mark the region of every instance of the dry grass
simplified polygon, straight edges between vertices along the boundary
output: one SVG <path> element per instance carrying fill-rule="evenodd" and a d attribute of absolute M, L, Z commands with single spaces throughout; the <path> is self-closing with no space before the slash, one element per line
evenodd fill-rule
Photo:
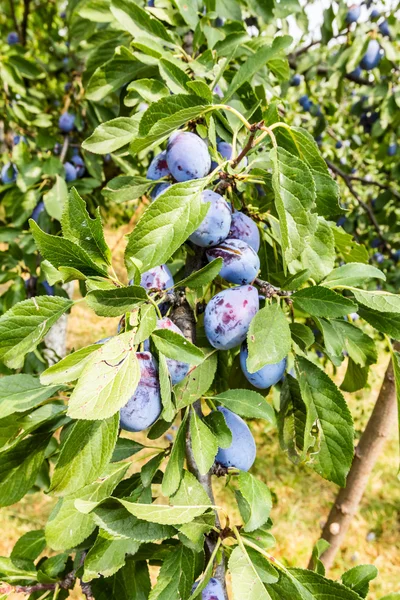
<path fill-rule="evenodd" d="M 320 535 L 321 525 L 326 518 L 337 491 L 336 486 L 322 479 L 308 468 L 293 466 L 279 448 L 276 431 L 269 431 L 260 421 L 251 424 L 257 442 L 258 456 L 253 472 L 269 485 L 275 497 L 272 518 L 275 524 L 273 530 L 277 543 L 274 554 L 291 566 L 306 567 L 313 545 Z M 354 520 L 343 547 L 330 574 L 331 578 L 338 578 L 341 572 L 358 564 L 369 563 L 375 564 L 380 572 L 379 577 L 371 587 L 371 600 L 377 600 L 389 592 L 400 591 L 400 579 L 399 575 L 400 553 L 399 520 L 400 490 L 397 477 L 398 463 L 398 442 L 394 424 L 392 436 L 374 469 L 359 512 Z M 54 501 L 42 495 L 26 496 L 19 504 L 2 510 L 0 525 L 3 534 L 0 543 L 0 555 L 8 555 L 13 545 L 20 535 L 33 528 L 42 528 Z M 88 310 L 83 302 L 74 307 L 69 321 L 68 342 L 69 349 L 78 348 L 114 333 L 119 319 L 99 319 Z M 379 362 L 371 371 L 369 388 L 347 398 L 359 431 L 363 428 L 375 402 L 389 357 L 383 352 Z M 232 493 L 224 488 L 222 480 L 215 480 L 217 503 L 225 507 L 232 515 L 233 520 L 238 517 Z M 114 251 L 116 272 L 123 277 L 123 266 L 122 253 L 125 242 L 121 239 Z M 108 243 L 113 248 L 120 236 L 108 231 Z M 376 535 L 375 541 L 367 541 L 367 535 L 370 531 Z M 23 596 L 14 594 L 9 600 L 21 600 Z M 79 591 L 75 591 L 71 598 L 80 599 Z M 135 470 L 141 465 L 135 463 Z"/>

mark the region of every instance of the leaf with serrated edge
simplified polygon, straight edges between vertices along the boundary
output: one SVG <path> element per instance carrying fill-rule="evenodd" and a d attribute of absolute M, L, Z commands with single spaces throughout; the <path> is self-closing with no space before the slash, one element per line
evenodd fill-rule
<path fill-rule="evenodd" d="M 144 289 L 139 286 L 129 286 L 110 289 L 93 290 L 86 295 L 85 299 L 88 305 L 97 315 L 105 317 L 116 317 L 132 310 L 136 305 L 144 303 L 148 298 Z"/>
<path fill-rule="evenodd" d="M 97 154 L 107 154 L 115 151 L 132 141 L 137 134 L 141 116 L 140 114 L 133 117 L 119 117 L 101 124 L 94 130 L 93 134 L 82 143 L 82 147 L 88 151 Z"/>
<path fill-rule="evenodd" d="M 132 331 L 113 338 L 100 347 L 97 352 L 92 354 L 69 400 L 68 409 L 68 414 L 71 418 L 92 420 L 108 418 L 117 412 L 127 403 L 134 393 L 140 378 L 140 369 L 132 343 Z"/>
<path fill-rule="evenodd" d="M 212 399 L 220 403 L 227 408 L 243 417 L 250 418 L 262 418 L 273 424 L 275 423 L 275 415 L 273 409 L 261 394 L 252 390 L 244 389 L 230 389 L 230 390 L 213 397 Z"/>
<path fill-rule="evenodd" d="M 250 510 L 250 516 L 244 527 L 244 531 L 251 532 L 257 529 L 266 523 L 268 519 L 272 505 L 271 493 L 265 483 L 257 479 L 247 472 L 241 471 L 238 479 L 240 492 L 247 502 Z"/>
<path fill-rule="evenodd" d="M 59 362 L 47 368 L 40 376 L 40 380 L 43 385 L 67 383 L 78 379 L 82 373 L 91 354 L 99 349 L 99 344 L 93 344 L 72 353 L 59 361 Z"/>
<path fill-rule="evenodd" d="M 230 557 L 228 565 L 232 580 L 233 600 L 272 600 L 264 585 L 251 559 L 245 550 L 238 546 L 233 551 Z"/>
<path fill-rule="evenodd" d="M 157 504 L 143 504 L 131 502 L 129 500 L 117 499 L 129 512 L 138 518 L 147 521 L 167 525 L 172 525 L 188 523 L 192 521 L 196 517 L 201 515 L 210 508 L 210 505 L 179 505 L 169 506 Z"/>
<path fill-rule="evenodd" d="M 353 286 L 364 285 L 365 281 L 373 278 L 377 278 L 385 281 L 386 277 L 383 272 L 374 266 L 361 263 L 348 263 L 332 270 L 320 285 L 331 288 L 344 286 Z"/>
<path fill-rule="evenodd" d="M 223 265 L 223 259 L 219 257 L 200 269 L 179 282 L 174 286 L 178 288 L 182 286 L 188 287 L 191 289 L 195 289 L 206 285 L 215 279 L 215 278 L 219 273 Z"/>
<path fill-rule="evenodd" d="M 124 540 L 111 540 L 100 532 L 94 544 L 90 549 L 85 558 L 84 563 L 84 573 L 82 579 L 85 583 L 101 576 L 106 577 L 110 577 L 120 569 L 125 563 L 126 554 L 134 555 L 139 548 L 140 543 L 130 539 Z"/>
<path fill-rule="evenodd" d="M 207 426 L 196 413 L 196 410 L 191 410 L 190 429 L 190 434 L 193 454 L 197 466 L 201 475 L 205 475 L 210 469 L 214 463 L 215 457 L 218 451 L 217 439 Z"/>
<path fill-rule="evenodd" d="M 46 386 L 41 384 L 38 378 L 32 376 L 32 375 L 20 373 L 20 374 L 11 375 L 0 378 L 0 420 L 12 414 L 26 411 L 34 408 L 55 394 L 61 388 L 58 386 Z"/>
<path fill-rule="evenodd" d="M 184 379 L 173 387 L 176 401 L 176 408 L 179 410 L 191 404 L 208 391 L 214 379 L 218 361 L 215 351 L 207 356 L 203 362 L 198 366 L 192 369 Z"/>
<path fill-rule="evenodd" d="M 183 472 L 183 467 L 185 456 L 185 444 L 188 413 L 187 411 L 181 423 L 174 442 L 172 448 L 171 454 L 163 477 L 162 490 L 163 495 L 168 496 L 174 494 L 179 487 Z"/>
<path fill-rule="evenodd" d="M 158 350 L 169 358 L 195 365 L 199 365 L 203 362 L 205 357 L 203 351 L 181 335 L 173 331 L 165 329 L 155 329 L 151 336 L 154 343 Z"/>
<path fill-rule="evenodd" d="M 359 290 L 355 288 L 350 288 L 355 297 L 356 301 L 363 305 L 363 306 L 376 311 L 384 313 L 400 313 L 400 295 L 391 294 L 391 293 L 383 291 L 379 291 Z"/>
<path fill-rule="evenodd" d="M 299 308 L 307 313 L 317 317 L 328 318 L 334 318 L 344 316 L 357 310 L 357 305 L 349 299 L 331 290 L 321 286 L 312 286 L 314 287 L 305 288 L 294 293 L 292 296 L 295 308 Z"/>
<path fill-rule="evenodd" d="M 247 336 L 248 356 L 246 365 L 249 372 L 254 373 L 263 367 L 268 364 L 276 364 L 286 357 L 290 350 L 291 346 L 291 337 L 289 323 L 278 303 L 273 304 L 267 305 L 258 312 L 251 321 Z"/>

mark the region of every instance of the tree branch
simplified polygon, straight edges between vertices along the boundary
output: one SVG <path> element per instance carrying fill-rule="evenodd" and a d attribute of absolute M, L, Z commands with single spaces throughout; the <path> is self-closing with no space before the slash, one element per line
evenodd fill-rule
<path fill-rule="evenodd" d="M 30 9 L 30 4 L 31 0 L 24 0 L 24 9 L 21 28 L 21 42 L 24 47 L 26 45 L 27 37 L 27 33 L 28 21 Z"/>
<path fill-rule="evenodd" d="M 352 184 L 352 177 L 344 172 L 335 165 L 330 160 L 325 160 L 329 168 L 340 177 L 343 179 L 350 192 L 367 214 L 370 220 L 378 235 L 382 241 L 382 245 L 390 252 L 390 247 L 387 243 L 383 235 L 379 225 L 377 221 L 373 211 L 370 206 L 363 201 L 358 193 L 354 188 Z"/>
<path fill-rule="evenodd" d="M 381 183 L 374 180 L 371 180 L 353 175 L 348 175 L 349 179 L 360 182 L 361 183 L 367 185 L 372 185 L 378 187 L 378 188 L 389 192 L 398 199 L 400 199 L 400 192 L 394 189 L 390 186 L 382 184 Z"/>

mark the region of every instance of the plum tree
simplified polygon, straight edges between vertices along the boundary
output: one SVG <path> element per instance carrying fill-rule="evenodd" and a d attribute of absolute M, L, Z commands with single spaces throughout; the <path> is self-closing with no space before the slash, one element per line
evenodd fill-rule
<path fill-rule="evenodd" d="M 246 214 L 240 211 L 235 211 L 232 215 L 231 220 L 231 224 L 228 236 L 229 239 L 233 238 L 241 240 L 245 242 L 257 252 L 259 251 L 260 243 L 260 234 L 257 226 L 253 220 Z"/>
<path fill-rule="evenodd" d="M 244 471 L 248 471 L 252 466 L 256 458 L 256 447 L 254 439 L 248 426 L 244 420 L 239 416 L 225 407 L 218 407 L 218 411 L 222 413 L 225 419 L 227 425 L 232 435 L 232 441 L 229 447 L 225 448 L 219 448 L 216 457 L 216 462 L 227 468 L 235 468 Z"/>
<path fill-rule="evenodd" d="M 240 352 L 240 363 L 243 373 L 248 381 L 254 386 L 261 389 L 269 388 L 279 382 L 282 378 L 286 369 L 287 363 L 287 359 L 286 357 L 277 363 L 266 365 L 259 370 L 253 373 L 249 373 L 247 366 L 248 351 L 247 344 L 243 341 Z"/>
<path fill-rule="evenodd" d="M 120 409 L 120 424 L 121 428 L 127 431 L 138 432 L 147 429 L 157 420 L 161 413 L 162 408 L 157 364 L 153 355 L 149 352 L 137 352 L 136 356 L 139 363 L 140 371 L 140 379 L 132 396 L 124 406 Z"/>
<path fill-rule="evenodd" d="M 204 318 L 204 322 L 205 332 L 208 340 L 213 347 L 223 350 L 227 350 L 238 346 L 246 337 L 249 326 L 254 316 L 257 312 L 259 308 L 259 302 L 258 291 L 254 286 L 246 285 L 236 287 L 227 289 L 220 292 L 211 298 L 206 307 Z"/>
<path fill-rule="evenodd" d="M 170 172 L 176 181 L 180 182 L 203 177 L 209 173 L 211 165 L 211 160 L 206 143 L 196 134 L 189 132 L 183 132 L 177 131 L 169 138 L 166 153 L 166 157 L 168 168 Z"/>
<path fill-rule="evenodd" d="M 226 239 L 223 243 L 213 248 L 207 249 L 206 254 L 207 258 L 210 262 L 219 257 L 223 259 L 223 265 L 220 271 L 220 275 L 228 282 L 243 285 L 250 283 L 254 280 L 258 273 L 260 268 L 260 260 L 254 249 L 244 241 L 236 239 Z"/>
<path fill-rule="evenodd" d="M 231 208 L 225 199 L 219 194 L 211 190 L 204 190 L 201 195 L 201 202 L 205 204 L 210 204 L 207 214 L 197 229 L 193 232 L 189 238 L 196 246 L 205 247 L 216 246 L 227 238 L 231 224 Z"/>

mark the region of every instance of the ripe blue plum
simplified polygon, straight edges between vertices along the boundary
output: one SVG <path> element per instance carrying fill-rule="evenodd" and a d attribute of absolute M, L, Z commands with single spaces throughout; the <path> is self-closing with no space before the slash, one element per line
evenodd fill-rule
<path fill-rule="evenodd" d="M 378 9 L 375 8 L 371 10 L 370 17 L 372 19 L 377 19 L 379 18 L 381 13 L 380 12 Z"/>
<path fill-rule="evenodd" d="M 140 285 L 147 290 L 155 289 L 158 290 L 163 290 L 173 286 L 174 282 L 173 277 L 167 265 L 163 264 L 164 265 L 157 266 L 143 273 L 141 277 L 141 281 Z"/>
<path fill-rule="evenodd" d="M 19 43 L 19 36 L 17 32 L 10 32 L 7 37 L 7 42 L 10 46 Z"/>
<path fill-rule="evenodd" d="M 9 162 L 3 166 L 1 170 L 1 179 L 4 184 L 10 184 L 15 182 L 17 177 L 18 171 L 14 164 L 10 162 Z"/>
<path fill-rule="evenodd" d="M 58 124 L 59 128 L 62 132 L 67 133 L 71 132 L 74 128 L 75 122 L 75 115 L 71 113 L 67 112 L 64 112 L 59 118 Z"/>
<path fill-rule="evenodd" d="M 393 156 L 396 154 L 397 150 L 397 144 L 395 143 L 391 143 L 388 147 L 387 152 L 388 156 Z"/>
<path fill-rule="evenodd" d="M 384 255 L 382 253 L 378 252 L 374 254 L 372 258 L 379 264 L 381 264 L 385 259 Z"/>
<path fill-rule="evenodd" d="M 35 222 L 37 222 L 41 213 L 45 210 L 44 202 L 42 201 L 40 201 L 36 206 L 33 211 L 31 217 Z"/>
<path fill-rule="evenodd" d="M 361 77 L 362 71 L 361 67 L 359 65 L 357 68 L 352 71 L 349 75 L 357 79 L 359 79 Z"/>
<path fill-rule="evenodd" d="M 64 164 L 65 174 L 65 178 L 66 182 L 70 182 L 75 180 L 76 178 L 77 180 L 77 171 L 75 167 L 72 163 L 68 162 L 67 162 L 65 163 Z"/>
<path fill-rule="evenodd" d="M 120 411 L 120 426 L 125 430 L 135 432 L 142 431 L 148 428 L 157 420 L 161 413 L 162 407 L 158 374 L 158 367 L 153 355 L 149 352 L 137 352 L 136 356 L 138 360 L 140 368 L 140 381 L 133 395 L 127 403 Z"/>
<path fill-rule="evenodd" d="M 313 103 L 309 98 L 307 94 L 305 94 L 299 98 L 299 103 L 306 112 L 308 112 L 312 106 L 314 104 Z"/>
<path fill-rule="evenodd" d="M 371 39 L 368 44 L 367 50 L 360 63 L 361 68 L 367 70 L 371 70 L 375 68 L 379 63 L 381 58 L 380 47 L 379 42 L 375 39 Z"/>
<path fill-rule="evenodd" d="M 168 167 L 172 175 L 176 181 L 181 182 L 204 177 L 209 173 L 211 165 L 211 160 L 206 143 L 200 137 L 193 133 L 178 131 L 171 135 L 168 141 L 166 154 Z"/>
<path fill-rule="evenodd" d="M 151 195 L 152 200 L 154 200 L 164 193 L 171 185 L 170 183 L 165 182 L 156 185 L 151 192 L 150 197 Z"/>
<path fill-rule="evenodd" d="M 152 162 L 151 162 L 147 172 L 147 178 L 153 180 L 157 180 L 170 175 L 170 171 L 168 167 L 166 156 L 166 151 L 164 150 L 153 158 Z"/>
<path fill-rule="evenodd" d="M 215 578 L 211 578 L 204 589 L 201 594 L 201 599 L 199 596 L 199 600 L 224 600 L 225 596 L 221 583 Z M 193 593 L 197 588 L 199 584 L 197 581 L 193 586 L 191 591 L 193 595 Z"/>
<path fill-rule="evenodd" d="M 54 286 L 51 285 L 45 280 L 41 282 L 40 283 L 44 290 L 46 295 L 50 296 L 54 296 L 55 295 L 55 291 Z"/>
<path fill-rule="evenodd" d="M 246 285 L 227 289 L 220 292 L 214 296 L 206 306 L 204 317 L 204 325 L 207 338 L 211 345 L 215 348 L 223 350 L 227 350 L 236 347 L 245 340 L 250 323 L 256 313 L 259 309 L 259 303 L 258 290 L 254 287 L 250 285 Z"/>
<path fill-rule="evenodd" d="M 341 149 L 343 146 L 343 144 L 341 140 L 338 140 L 335 145 L 336 150 L 337 149 Z"/>
<path fill-rule="evenodd" d="M 253 281 L 257 275 L 260 268 L 260 261 L 258 255 L 251 246 L 241 240 L 235 239 L 227 239 L 219 245 L 206 251 L 206 255 L 209 262 L 219 257 L 223 258 L 223 265 L 219 275 L 229 282 L 244 285 Z"/>
<path fill-rule="evenodd" d="M 248 371 L 246 363 L 248 355 L 248 351 L 247 344 L 244 342 L 241 347 L 240 354 L 240 363 L 243 373 L 248 381 L 254 386 L 261 389 L 265 389 L 274 385 L 280 381 L 286 368 L 287 362 L 287 358 L 282 359 L 280 362 L 274 364 L 266 365 L 262 368 L 254 373 Z"/>
<path fill-rule="evenodd" d="M 210 204 L 208 212 L 201 224 L 189 238 L 195 244 L 202 247 L 209 247 L 217 245 L 226 239 L 229 233 L 231 222 L 231 208 L 224 198 L 211 190 L 204 190 L 201 195 L 201 202 Z"/>
<path fill-rule="evenodd" d="M 350 24 L 358 21 L 359 18 L 361 13 L 361 7 L 362 6 L 353 4 L 349 9 L 346 16 L 346 23 Z"/>
<path fill-rule="evenodd" d="M 224 96 L 224 94 L 219 84 L 217 84 L 214 89 L 213 91 L 215 95 L 222 99 Z"/>
<path fill-rule="evenodd" d="M 232 152 L 233 150 L 232 145 L 224 141 L 222 141 L 217 144 L 217 149 L 221 156 L 227 160 L 230 160 L 232 156 Z M 241 161 L 239 164 L 239 168 L 243 168 L 247 166 L 248 162 L 247 156 L 245 156 Z M 238 154 L 243 150 L 239 147 L 238 146 Z"/>
<path fill-rule="evenodd" d="M 18 145 L 21 142 L 27 144 L 26 136 L 14 135 L 13 139 L 13 143 L 14 145 Z"/>
<path fill-rule="evenodd" d="M 255 250 L 255 252 L 258 252 L 260 245 L 260 235 L 259 230 L 255 222 L 250 217 L 239 211 L 236 211 L 232 214 L 230 232 L 229 230 L 228 239 L 238 239 L 245 242 Z"/>
<path fill-rule="evenodd" d="M 72 156 L 71 161 L 75 167 L 76 169 L 77 177 L 80 177 L 79 178 L 83 176 L 85 172 L 85 164 L 83 159 L 79 154 L 75 154 L 77 155 Z"/>
<path fill-rule="evenodd" d="M 336 224 L 338 227 L 342 227 L 346 222 L 346 220 L 347 220 L 345 216 L 342 216 L 337 219 Z"/>
<path fill-rule="evenodd" d="M 251 432 L 245 421 L 240 417 L 225 407 L 218 407 L 218 409 L 225 417 L 226 423 L 232 434 L 232 443 L 227 449 L 219 448 L 215 461 L 225 467 L 231 467 L 239 469 L 243 471 L 248 471 L 252 466 L 256 457 L 256 445 Z"/>
<path fill-rule="evenodd" d="M 176 360 L 169 358 L 166 359 L 168 369 L 171 379 L 173 386 L 183 380 L 189 371 L 190 365 L 186 363 Z M 183 337 L 184 337 L 182 332 L 178 326 L 168 317 L 164 317 L 163 319 L 157 321 L 157 329 L 167 329 L 174 332 Z"/>
<path fill-rule="evenodd" d="M 388 21 L 386 19 L 380 23 L 379 26 L 379 30 L 384 37 L 390 37 L 390 33 Z"/>
<path fill-rule="evenodd" d="M 299 74 L 295 74 L 292 78 L 290 84 L 293 86 L 298 87 L 301 83 L 301 77 Z"/>

